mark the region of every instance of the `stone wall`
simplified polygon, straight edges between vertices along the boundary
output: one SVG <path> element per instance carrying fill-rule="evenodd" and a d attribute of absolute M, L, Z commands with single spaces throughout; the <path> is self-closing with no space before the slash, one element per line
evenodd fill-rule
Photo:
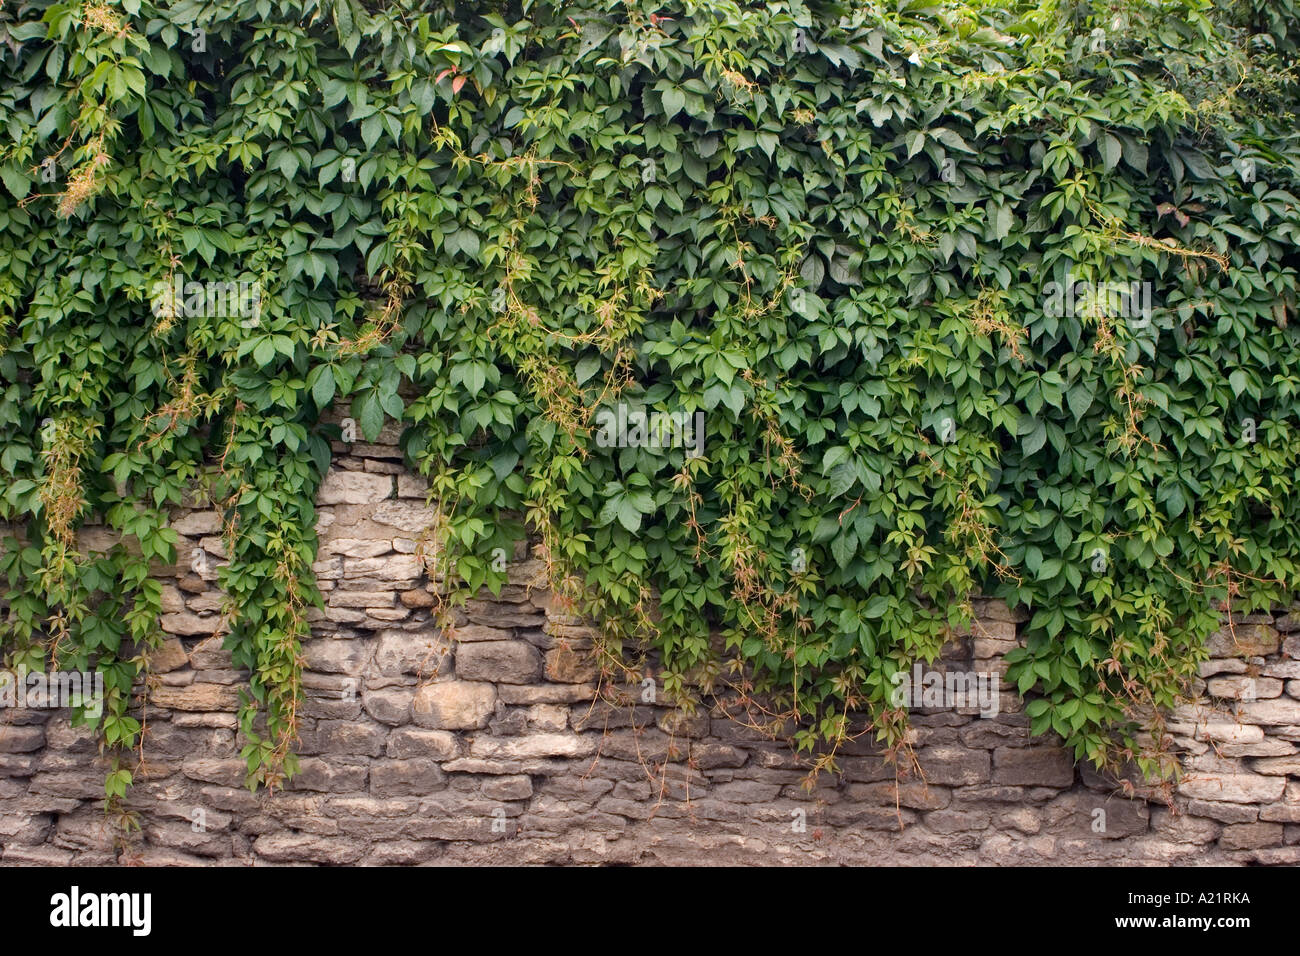
<path fill-rule="evenodd" d="M 734 700 L 714 699 L 712 710 L 689 715 L 646 699 L 644 687 L 600 688 L 587 650 L 591 631 L 552 608 L 538 561 L 520 552 L 500 598 L 472 601 L 450 635 L 430 622 L 432 594 L 415 546 L 430 517 L 423 482 L 404 471 L 391 428 L 376 443 L 342 446 L 319 495 L 321 548 L 316 568 L 328 605 L 303 648 L 307 666 L 300 774 L 280 792 L 247 792 L 234 715 L 245 679 L 213 636 L 221 600 L 214 583 L 223 556 L 217 513 L 188 510 L 173 520 L 182 537 L 177 567 L 165 569 L 165 648 L 155 659 L 142 766 L 128 798 L 141 830 L 122 840 L 102 813 L 105 764 L 91 735 L 70 727 L 66 712 L 10 709 L 0 713 L 0 858 L 6 864 L 503 863 L 1300 863 L 1300 618 L 1251 617 L 1215 635 L 1201 703 L 1178 711 L 1172 729 L 1189 771 L 1171 799 L 1125 797 L 1118 784 L 1078 767 L 1052 739 L 1031 738 L 1019 698 L 1004 685 L 996 718 L 970 710 L 917 710 L 913 737 L 921 773 L 901 778 L 864 736 L 842 751 L 840 776 L 824 774 L 806 791 L 807 762 L 738 720 Z M 949 644 L 944 665 L 953 670 L 1006 670 L 999 658 L 1017 639 L 1016 621 L 1003 604 L 983 600 L 973 632 Z"/>

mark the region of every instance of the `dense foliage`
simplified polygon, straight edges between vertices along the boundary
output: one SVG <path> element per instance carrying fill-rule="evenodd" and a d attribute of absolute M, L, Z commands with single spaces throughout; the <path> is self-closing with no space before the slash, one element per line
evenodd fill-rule
<path fill-rule="evenodd" d="M 160 588 L 148 566 L 177 560 L 166 514 L 194 486 L 226 516 L 229 648 L 253 676 L 243 720 L 252 785 L 290 771 L 315 544 L 313 499 L 338 429 L 320 424 L 322 409 L 346 402 L 365 437 L 399 417 L 409 459 L 430 477 L 441 516 L 438 553 L 469 590 L 503 583 L 498 550 L 527 532 L 540 535 L 561 592 L 601 619 L 610 657 L 656 648 L 679 700 L 726 682 L 774 701 L 773 719 L 800 718 L 799 745 L 829 753 L 862 713 L 890 744 L 900 740 L 906 715 L 888 701 L 892 674 L 935 656 L 981 592 L 1029 609 L 1029 645 L 1010 660 L 1038 732 L 1055 731 L 1096 762 L 1132 752 L 1138 728 L 1183 691 L 1220 612 L 1284 601 L 1299 583 L 1297 240 L 1294 25 L 1266 1 L 1219 11 L 1203 0 L 1112 3 L 804 3 L 672 0 L 455 4 L 434 0 L 9 1 L 0 10 L 0 514 L 12 527 L 0 563 L 7 580 L 6 660 L 104 670 L 110 695 L 101 730 L 119 748 L 139 742 L 129 696 L 157 643 Z M 704 418 L 703 434 L 660 448 L 605 432 L 620 406 Z M 186 292 L 186 282 L 256 285 L 257 309 L 222 309 Z M 94 515 L 124 534 L 124 544 L 97 553 L 81 548 L 76 529 Z"/>

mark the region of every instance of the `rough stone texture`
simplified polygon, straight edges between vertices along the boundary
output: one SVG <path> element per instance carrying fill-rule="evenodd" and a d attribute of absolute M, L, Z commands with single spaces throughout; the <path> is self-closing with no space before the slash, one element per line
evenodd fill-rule
<path fill-rule="evenodd" d="M 422 727 L 446 729 L 480 729 L 485 726 L 488 718 L 494 711 L 497 699 L 496 689 L 488 682 L 452 681 L 422 686 L 416 693 L 413 708 L 415 723 Z"/>
<path fill-rule="evenodd" d="M 1281 638 L 1279 632 L 1269 624 L 1236 624 L 1229 628 L 1224 628 L 1211 635 L 1208 643 L 1212 657 L 1243 657 L 1272 655 L 1277 652 Z"/>
<path fill-rule="evenodd" d="M 401 469 L 397 429 L 391 422 L 374 445 L 335 443 L 336 463 L 320 489 L 317 568 L 328 607 L 313 613 L 313 636 L 303 644 L 305 701 L 301 713 L 301 773 L 280 791 L 248 793 L 235 713 L 244 681 L 214 634 L 222 615 L 214 568 L 220 555 L 220 516 L 211 510 L 176 513 L 179 565 L 162 569 L 165 642 L 153 655 L 145 766 L 127 800 L 143 826 L 120 847 L 104 824 L 102 801 L 106 767 L 92 734 L 69 725 L 68 712 L 0 710 L 0 862 L 31 865 L 124 863 L 491 864 L 524 863 L 1062 864 L 1167 865 L 1174 863 L 1295 865 L 1300 852 L 1300 613 L 1251 618 L 1214 634 L 1202 673 L 1207 696 L 1175 713 L 1168 729 L 1186 753 L 1187 774 L 1168 796 L 1141 788 L 1131 799 L 1120 782 L 1075 764 L 1054 738 L 1033 738 L 1019 698 L 1004 686 L 1001 714 L 987 719 L 970 710 L 927 710 L 912 717 L 917 772 L 889 762 L 865 734 L 836 756 L 842 774 L 823 773 L 806 790 L 807 759 L 744 726 L 721 700 L 686 715 L 638 686 L 604 686 L 589 652 L 593 630 L 551 608 L 541 562 L 520 551 L 499 599 L 484 592 L 445 631 L 432 619 L 433 591 L 419 557 L 419 539 L 432 520 L 424 482 Z M 958 670 L 999 670 L 1025 616 L 981 598 L 973 626 L 946 647 L 942 664 Z M 199 546 L 213 559 L 200 575 L 185 558 Z M 113 542 L 101 529 L 86 529 L 86 539 L 104 547 Z"/>
<path fill-rule="evenodd" d="M 456 653 L 456 671 L 458 677 L 468 680 L 494 680 L 500 683 L 523 684 L 531 683 L 539 676 L 541 669 L 541 656 L 535 647 L 526 641 L 487 641 L 462 645 Z"/>
<path fill-rule="evenodd" d="M 323 505 L 354 504 L 362 505 L 380 502 L 391 496 L 393 489 L 393 480 L 391 476 L 370 474 L 362 472 L 331 469 L 320 487 L 318 494 L 318 502 Z"/>

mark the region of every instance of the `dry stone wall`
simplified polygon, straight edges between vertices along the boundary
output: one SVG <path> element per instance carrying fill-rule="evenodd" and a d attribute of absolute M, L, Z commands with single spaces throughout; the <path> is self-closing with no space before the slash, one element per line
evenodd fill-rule
<path fill-rule="evenodd" d="M 342 445 L 320 492 L 318 575 L 327 603 L 303 648 L 306 665 L 300 774 L 278 793 L 246 791 L 235 714 L 244 678 L 221 647 L 216 573 L 224 557 L 216 512 L 187 511 L 174 516 L 181 539 L 176 567 L 164 569 L 166 645 L 154 660 L 142 765 L 128 801 L 140 830 L 124 839 L 102 812 L 105 765 L 93 736 L 70 726 L 67 711 L 10 708 L 0 713 L 0 859 L 7 864 L 793 863 L 797 864 L 1300 863 L 1300 617 L 1250 617 L 1214 635 L 1201 701 L 1176 713 L 1171 728 L 1189 771 L 1168 800 L 1147 792 L 1130 799 L 1118 782 L 1077 767 L 1054 739 L 1031 738 L 1021 700 L 1003 683 L 995 717 L 981 717 L 977 708 L 921 708 L 914 713 L 914 744 L 920 772 L 901 777 L 865 736 L 844 748 L 839 776 L 823 774 L 806 790 L 807 761 L 749 726 L 725 696 L 693 715 L 651 701 L 643 686 L 602 686 L 589 654 L 591 630 L 553 608 L 537 560 L 520 551 L 501 596 L 471 601 L 448 634 L 431 621 L 433 592 L 416 551 L 430 516 L 423 482 L 406 471 L 391 427 L 376 443 Z M 1017 621 L 1002 603 L 981 600 L 973 629 L 950 644 L 940 665 L 952 673 L 1006 671 L 1000 657 L 1017 641 Z M 92 548 L 108 541 L 91 528 L 82 543 Z"/>

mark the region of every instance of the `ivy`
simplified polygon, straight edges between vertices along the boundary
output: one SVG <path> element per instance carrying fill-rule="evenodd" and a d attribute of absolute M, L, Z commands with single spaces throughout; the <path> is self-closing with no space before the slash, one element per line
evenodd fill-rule
<path fill-rule="evenodd" d="M 399 418 L 407 457 L 429 477 L 440 520 L 428 553 L 447 573 L 451 602 L 506 581 L 501 554 L 527 533 L 539 536 L 559 597 L 600 620 L 606 665 L 647 647 L 660 653 L 666 690 L 684 705 L 719 685 L 768 698 L 772 720 L 828 765 L 858 715 L 890 746 L 904 741 L 905 711 L 890 704 L 891 681 L 970 624 L 975 593 L 1026 609 L 1026 646 L 1006 658 L 1038 733 L 1054 731 L 1099 766 L 1135 756 L 1149 773 L 1166 772 L 1159 716 L 1185 693 L 1219 617 L 1288 600 L 1299 580 L 1297 389 L 1294 21 L 1261 2 L 1225 14 L 1209 3 L 773 3 L 726 0 L 455 3 L 276 0 L 32 2 L 0 8 L 0 518 L 11 525 L 0 561 L 8 586 L 2 644 L 8 663 L 102 670 L 109 698 L 98 724 L 111 747 L 139 746 L 131 692 L 160 641 L 157 566 L 177 560 L 166 512 L 196 492 L 224 515 L 227 648 L 251 676 L 240 718 L 251 787 L 291 775 L 315 550 L 313 499 L 339 432 L 320 413 L 346 405 L 365 439 Z M 93 518 L 122 539 L 112 547 L 88 548 L 78 530 Z M 120 800 L 130 773 L 115 768 L 106 795 Z"/>

